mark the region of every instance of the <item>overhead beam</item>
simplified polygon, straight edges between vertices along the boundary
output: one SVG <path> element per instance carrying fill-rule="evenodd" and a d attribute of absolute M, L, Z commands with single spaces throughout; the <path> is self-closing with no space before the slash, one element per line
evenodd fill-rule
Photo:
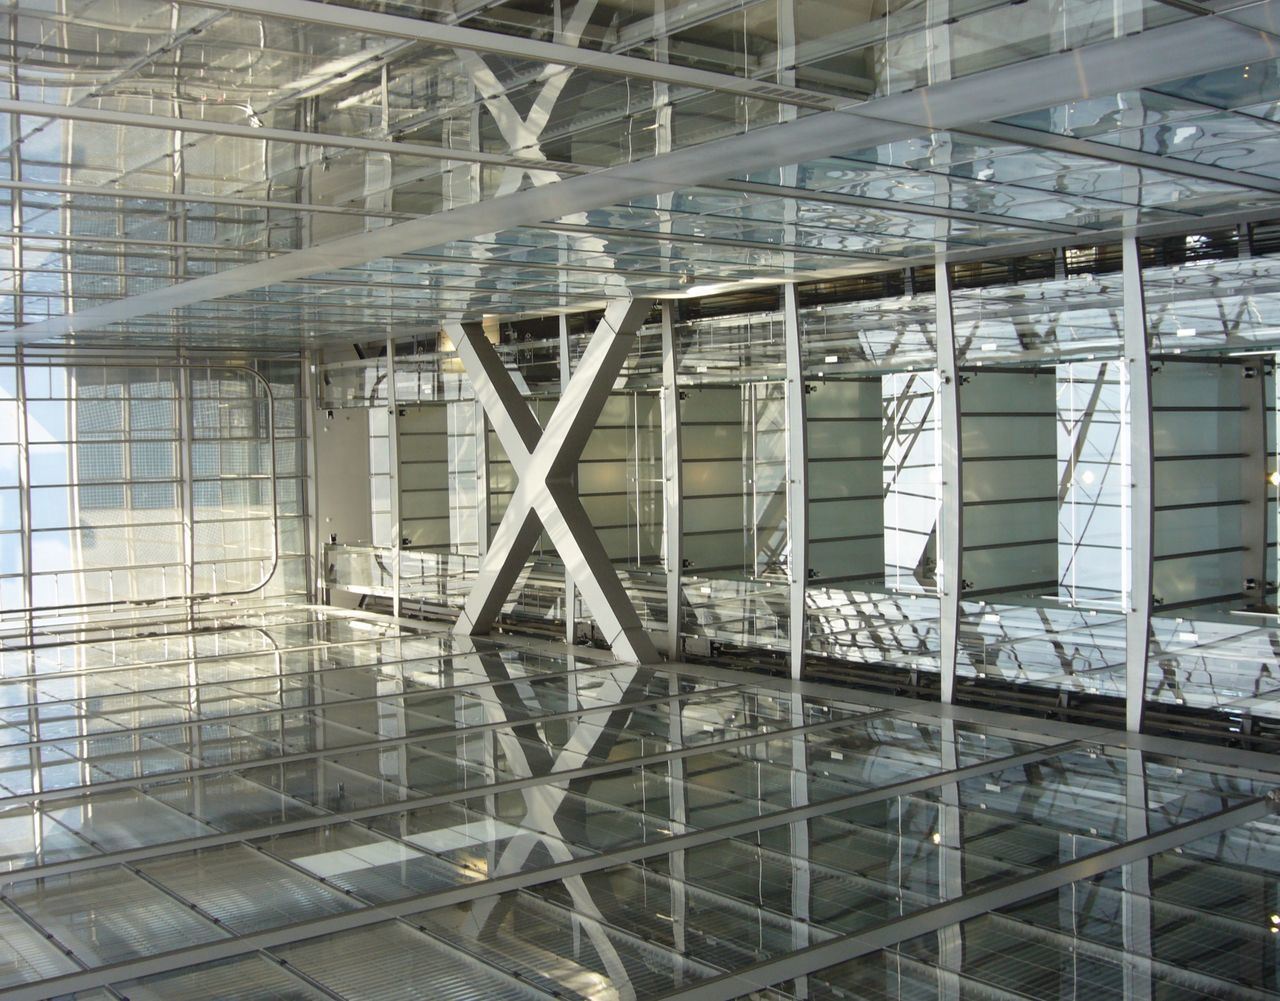
<path fill-rule="evenodd" d="M 156 129 L 169 131 L 386 154 L 405 157 L 517 167 L 530 170 L 554 170 L 580 174 L 586 170 L 581 166 L 506 154 L 486 153 L 464 148 L 453 148 L 319 132 L 309 132 L 261 126 L 243 125 L 206 119 L 193 119 L 119 110 L 57 105 L 34 101 L 0 99 L 0 113 L 132 128 Z M 21 143 L 22 137 L 16 136 L 13 141 Z"/>
<path fill-rule="evenodd" d="M 750 6 L 757 4 L 762 0 L 685 0 L 668 10 L 664 7 L 657 12 L 623 27 L 617 32 L 617 40 L 610 47 L 610 51 L 623 52 L 644 44 L 668 38 L 674 33 L 696 27 L 730 13 L 740 13 Z"/>
<path fill-rule="evenodd" d="M 966 135 L 1040 149 L 1066 153 L 1097 161 L 1158 171 L 1169 174 L 1225 184 L 1238 188 L 1280 194 L 1280 180 L 1249 172 L 1233 170 L 1170 156 L 1164 156 L 1126 147 L 1047 132 L 993 121 L 960 129 Z"/>
<path fill-rule="evenodd" d="M 978 212 L 879 198 L 851 195 L 829 190 L 797 188 L 785 185 L 733 180 L 704 184 L 707 189 L 795 199 L 819 204 L 842 205 L 859 208 L 864 208 L 901 215 L 969 222 L 984 225 L 996 225 L 1047 233 L 1082 235 L 1089 231 L 1070 225 L 998 214 Z"/>
<path fill-rule="evenodd" d="M 792 244 L 678 233 L 667 230 L 636 230 L 623 228 L 552 222 L 536 227 L 548 231 L 608 237 L 624 240 L 636 240 L 663 243 L 687 244 L 749 250 L 761 250 L 789 256 L 802 255 L 825 257 L 834 260 L 883 264 L 884 258 L 875 254 L 836 250 Z"/>
<path fill-rule="evenodd" d="M 419 41 L 439 48 L 460 49 L 549 64 L 549 69 L 571 67 L 625 77 L 773 101 L 783 101 L 817 109 L 833 109 L 854 103 L 848 98 L 794 88 L 785 88 L 763 81 L 554 42 L 543 41 L 520 35 L 499 33 L 423 19 L 331 5 L 310 0 L 273 0 L 265 11 L 260 0 L 201 0 L 203 6 L 261 16 L 269 12 L 269 16 L 347 29 L 352 31 Z"/>
<path fill-rule="evenodd" d="M 1141 34 L 1022 62 L 1011 66 L 865 102 L 853 112 L 825 112 L 527 190 L 280 255 L 269 261 L 232 269 L 18 328 L 14 334 L 18 340 L 64 336 L 325 271 L 561 217 L 710 181 L 835 154 L 852 148 L 899 140 L 925 132 L 971 125 L 975 108 L 996 119 L 1101 93 L 1113 93 L 1271 56 L 1272 40 L 1261 31 L 1206 17 L 1146 31 Z M 376 19 L 390 16 L 297 0 L 281 0 L 279 7 L 321 15 Z M 409 21 L 433 32 L 442 26 Z"/>
<path fill-rule="evenodd" d="M 165 203 L 202 204 L 274 211 L 291 211 L 359 217 L 405 219 L 413 218 L 414 214 L 309 202 L 208 194 L 194 194 L 137 188 L 81 184 L 68 184 L 46 181 L 0 179 L 0 190 L 47 193 L 90 197 L 95 199 L 116 198 Z"/>

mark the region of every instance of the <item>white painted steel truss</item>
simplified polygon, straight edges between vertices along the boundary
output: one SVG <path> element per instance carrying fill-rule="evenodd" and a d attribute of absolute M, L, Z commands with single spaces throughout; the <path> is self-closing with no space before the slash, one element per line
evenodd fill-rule
<path fill-rule="evenodd" d="M 455 630 L 464 636 L 488 633 L 544 528 L 616 656 L 629 662 L 652 663 L 659 657 L 643 627 L 578 496 L 571 476 L 651 304 L 647 299 L 614 302 L 604 314 L 545 429 L 540 426 L 480 324 L 451 324 L 447 326 L 475 391 L 507 453 L 519 482 L 488 549 Z"/>

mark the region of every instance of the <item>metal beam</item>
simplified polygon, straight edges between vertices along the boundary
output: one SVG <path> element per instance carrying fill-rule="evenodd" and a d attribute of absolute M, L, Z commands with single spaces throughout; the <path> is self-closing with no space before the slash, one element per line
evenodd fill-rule
<path fill-rule="evenodd" d="M 576 638 L 576 610 L 577 596 L 573 578 L 566 564 L 564 571 L 564 610 L 566 642 L 569 646 L 574 646 Z M 561 315 L 558 322 L 559 342 L 559 369 L 561 394 L 565 392 L 572 378 L 572 371 L 568 325 L 568 316 Z"/>
<path fill-rule="evenodd" d="M 938 428 L 941 444 L 938 582 L 940 605 L 940 650 L 941 698 L 943 704 L 953 704 L 954 698 L 959 648 L 960 603 L 963 592 L 963 482 L 960 389 L 949 270 L 944 260 L 939 259 L 935 267 Z"/>
<path fill-rule="evenodd" d="M 33 532 L 31 496 L 32 479 L 31 472 L 31 459 L 30 412 L 28 408 L 26 385 L 26 369 L 23 350 L 19 346 L 14 353 L 15 398 L 17 406 L 18 490 L 22 585 L 22 606 L 25 610 L 24 621 L 28 646 L 34 646 L 34 617 L 31 611 L 35 606 L 33 574 Z"/>
<path fill-rule="evenodd" d="M 966 126 L 959 130 L 966 135 L 995 141 L 1072 154 L 1092 160 L 1158 171 L 1163 173 L 1226 184 L 1238 188 L 1280 194 L 1280 180 L 1249 172 L 1233 170 L 1170 156 L 1164 156 L 1108 143 L 1082 139 L 999 122 L 987 122 L 980 125 Z"/>
<path fill-rule="evenodd" d="M 857 103 L 854 99 L 795 88 L 781 88 L 769 81 L 757 80 L 555 42 L 540 41 L 520 34 L 503 34 L 422 19 L 330 5 L 309 0 L 273 0 L 266 11 L 257 0 L 202 0 L 202 5 L 259 16 L 264 15 L 332 26 L 357 32 L 415 40 L 439 49 L 464 50 L 547 64 L 549 74 L 562 67 L 579 68 L 612 75 L 762 99 L 771 102 L 783 101 L 817 109 L 833 109 Z"/>
<path fill-rule="evenodd" d="M 85 122 L 131 128 L 157 129 L 177 132 L 340 149 L 453 162 L 477 163 L 534 170 L 554 170 L 581 174 L 588 168 L 540 159 L 529 159 L 511 154 L 488 153 L 462 148 L 442 147 L 419 143 L 372 139 L 335 133 L 307 132 L 262 126 L 244 125 L 207 119 L 184 118 L 119 110 L 57 105 L 29 100 L 0 100 L 0 113 L 48 119 Z"/>
<path fill-rule="evenodd" d="M 682 602 L 681 578 L 683 569 L 682 440 L 679 403 L 680 397 L 677 374 L 679 368 L 678 345 L 674 328 L 675 306 L 670 302 L 662 302 L 661 307 L 662 382 L 661 391 L 661 426 L 663 469 L 664 537 L 664 559 L 666 574 L 667 658 L 673 661 L 680 659 L 682 652 L 680 629 Z"/>
<path fill-rule="evenodd" d="M 851 195 L 834 191 L 800 188 L 789 185 L 730 180 L 705 184 L 706 189 L 795 199 L 820 204 L 843 205 L 886 212 L 899 215 L 941 219 L 1076 236 L 1085 235 L 1088 231 L 1074 226 L 1046 221 L 1035 221 L 1002 214 L 978 212 L 890 199 Z"/>
<path fill-rule="evenodd" d="M 100 200 L 104 198 L 116 198 L 165 203 L 213 205 L 274 211 L 287 211 L 338 215 L 361 218 L 368 217 L 402 219 L 414 218 L 415 213 L 386 211 L 298 201 L 219 195 L 208 193 L 194 194 L 137 188 L 61 183 L 48 181 L 0 179 L 0 190 L 82 196 Z M 161 215 L 162 211 L 157 209 L 155 215 Z"/>
<path fill-rule="evenodd" d="M 788 570 L 789 584 L 789 664 L 791 677 L 798 680 L 802 675 L 807 634 L 806 587 L 809 575 L 808 488 L 808 465 L 806 419 L 806 394 L 796 285 L 789 283 L 783 286 L 783 309 L 785 372 L 787 534 L 789 546 Z"/>
<path fill-rule="evenodd" d="M 676 32 L 688 30 L 731 13 L 743 14 L 748 7 L 758 4 L 762 0 L 685 0 L 679 3 L 673 3 L 670 10 L 661 8 L 653 14 L 622 26 L 617 33 L 617 39 L 609 46 L 610 51 L 623 52 L 648 43 L 666 39 Z"/>
<path fill-rule="evenodd" d="M 555 222 L 536 225 L 536 229 L 550 232 L 612 237 L 617 239 L 723 247 L 747 250 L 761 250 L 779 254 L 817 256 L 845 261 L 874 263 L 878 267 L 884 264 L 883 258 L 872 253 L 838 250 L 787 243 L 775 243 L 759 240 L 748 240 L 673 232 L 668 229 L 660 230 L 636 229 Z M 780 272 L 777 282 L 785 280 Z"/>
<path fill-rule="evenodd" d="M 1274 490 L 1270 480 L 1274 462 L 1268 448 L 1269 429 L 1268 370 L 1275 358 L 1257 356 L 1240 360 L 1242 411 L 1240 415 L 1241 459 L 1241 482 L 1246 503 L 1242 509 L 1242 544 L 1245 550 L 1241 589 L 1248 603 L 1262 610 L 1268 600 L 1268 568 L 1269 502 Z"/>
<path fill-rule="evenodd" d="M 177 449 L 180 498 L 182 514 L 182 537 L 184 580 L 183 590 L 189 614 L 194 612 L 194 596 L 196 592 L 196 554 L 198 537 L 195 512 L 194 429 L 194 398 L 192 374 L 188 358 L 180 353 L 180 360 L 184 363 L 178 372 L 179 390 L 176 408 L 178 412 L 179 440 Z"/>
<path fill-rule="evenodd" d="M 656 662 L 657 655 L 583 507 L 571 476 L 649 308 L 649 300 L 620 300 L 609 306 L 544 431 L 540 427 L 493 347 L 476 324 L 450 325 L 463 365 L 503 445 L 519 481 L 455 627 L 462 636 L 488 633 L 543 529 L 547 531 L 611 648 L 622 659 L 643 663 Z"/>
<path fill-rule="evenodd" d="M 723 178 L 729 173 L 743 174 L 972 123 L 976 108 L 995 119 L 1099 93 L 1112 93 L 1270 57 L 1270 39 L 1258 31 L 1214 18 L 1199 18 L 1057 54 L 865 102 L 853 112 L 825 112 L 523 191 L 284 254 L 267 261 L 224 271 L 16 329 L 16 339 L 58 337 L 375 259 L 522 226 Z M 272 12 L 305 19 L 354 18 L 350 25 L 360 30 L 385 15 L 299 0 L 279 0 Z M 391 17 L 395 31 L 412 25 L 438 43 L 440 25 Z M 486 40 L 507 38 L 526 59 L 531 40 L 485 35 Z M 590 51 L 554 46 L 556 57 L 576 52 L 590 61 Z M 650 68 L 663 69 L 664 64 L 644 61 Z M 193 122 L 182 118 L 181 127 L 190 130 Z M 235 4 L 235 10 L 254 6 L 247 2 Z M 46 116 L 57 109 L 41 104 Z"/>
<path fill-rule="evenodd" d="M 396 390 L 395 338 L 388 336 L 385 340 L 387 393 L 387 432 L 389 491 L 388 495 L 389 513 L 392 535 L 392 595 L 393 615 L 398 618 L 401 614 L 402 597 L 401 576 L 402 546 L 403 537 L 401 517 L 399 437 L 399 413 Z"/>
<path fill-rule="evenodd" d="M 1139 246 L 1136 236 L 1123 239 L 1123 295 L 1122 328 L 1124 358 L 1122 369 L 1129 388 L 1127 442 L 1130 468 L 1128 518 L 1129 551 L 1126 558 L 1127 593 L 1125 597 L 1126 646 L 1126 728 L 1134 733 L 1141 730 L 1144 716 L 1153 582 L 1154 480 L 1152 400 L 1150 353 Z"/>

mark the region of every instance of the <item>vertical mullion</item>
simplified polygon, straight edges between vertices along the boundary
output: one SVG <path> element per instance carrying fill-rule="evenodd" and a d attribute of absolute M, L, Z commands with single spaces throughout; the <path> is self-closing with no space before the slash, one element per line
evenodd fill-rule
<path fill-rule="evenodd" d="M 24 354 L 22 346 L 17 346 L 14 354 L 16 400 L 18 411 L 17 425 L 19 458 L 18 470 L 21 541 L 23 603 L 28 643 L 32 642 L 34 594 L 32 570 L 32 538 L 30 457 L 27 395 L 26 391 Z"/>
<path fill-rule="evenodd" d="M 194 612 L 196 588 L 196 540 L 193 455 L 194 423 L 193 382 L 191 369 L 184 356 L 179 355 L 179 398 L 176 402 L 179 418 L 181 480 L 179 486 L 182 493 L 181 499 L 184 534 L 184 596 L 187 600 L 189 611 Z"/>
<path fill-rule="evenodd" d="M 320 535 L 321 527 L 319 518 L 317 477 L 318 461 L 318 444 L 316 430 L 316 410 L 319 406 L 317 368 L 319 361 L 318 351 L 310 350 L 301 356 L 304 398 L 300 403 L 307 444 L 307 467 L 305 481 L 306 516 L 310 531 L 303 532 L 309 547 L 306 564 L 309 568 L 307 591 L 307 601 L 327 603 L 324 551 Z"/>
<path fill-rule="evenodd" d="M 794 283 L 787 283 L 783 288 L 783 307 L 786 379 L 785 387 L 787 512 L 789 547 L 789 663 L 792 678 L 800 678 L 803 666 L 806 635 L 805 593 L 809 572 L 809 550 L 807 517 L 808 495 L 806 416 L 806 389 L 803 376 L 803 361 L 800 338 L 797 291 Z"/>
<path fill-rule="evenodd" d="M 10 229 L 15 235 L 12 239 L 11 249 L 13 265 L 13 326 L 20 329 L 27 321 L 25 303 L 25 263 L 22 210 L 23 198 L 21 189 L 15 188 L 10 191 Z M 10 178 L 20 182 L 23 178 L 21 116 L 15 113 L 10 115 Z M 17 53 L 19 44 L 16 11 L 11 10 L 8 16 L 8 39 L 11 53 Z M 21 97 L 18 81 L 18 71 L 19 61 L 15 58 L 10 64 L 9 99 L 16 101 Z M 70 244 L 66 244 L 64 254 L 70 258 Z"/>
<path fill-rule="evenodd" d="M 576 589 L 574 581 L 566 565 L 564 576 L 564 610 L 566 642 L 571 646 L 574 644 L 576 631 Z M 567 316 L 562 314 L 559 318 L 558 328 L 559 340 L 559 367 L 560 381 L 562 392 L 572 378 L 572 367 L 570 353 L 570 343 Z M 574 478 L 576 484 L 577 478 L 575 473 Z"/>
<path fill-rule="evenodd" d="M 963 539 L 961 430 L 960 425 L 960 381 L 956 361 L 956 346 L 949 271 L 945 260 L 939 258 L 935 268 L 938 417 L 938 432 L 941 443 L 941 502 L 939 518 L 939 562 L 938 585 L 940 604 L 940 689 L 943 705 L 954 702 L 957 665 L 960 602 L 963 590 L 962 567 Z"/>
<path fill-rule="evenodd" d="M 1271 463 L 1267 445 L 1267 376 L 1268 358 L 1259 357 L 1243 359 L 1241 367 L 1241 451 L 1245 456 L 1242 461 L 1241 482 L 1244 486 L 1246 502 L 1242 510 L 1242 542 L 1245 551 L 1242 589 L 1251 606 L 1264 609 L 1267 601 L 1267 546 L 1269 497 L 1273 488 L 1270 481 Z"/>
<path fill-rule="evenodd" d="M 1150 353 L 1139 247 L 1136 236 L 1123 239 L 1123 327 L 1124 367 L 1129 388 L 1127 412 L 1130 474 L 1128 524 L 1129 543 L 1128 562 L 1128 591 L 1126 605 L 1126 728 L 1135 733 L 1142 728 L 1149 650 L 1150 617 L 1152 608 L 1153 532 L 1153 443 Z"/>
<path fill-rule="evenodd" d="M 664 559 L 666 570 L 667 657 L 676 661 L 680 656 L 681 575 L 683 567 L 682 524 L 682 457 L 678 382 L 678 347 L 674 330 L 674 304 L 663 300 L 661 307 L 662 364 L 661 419 L 664 516 Z"/>
<path fill-rule="evenodd" d="M 399 448 L 399 414 L 396 390 L 395 340 L 391 336 L 386 339 L 386 372 L 388 416 L 388 431 L 387 438 L 389 487 L 388 491 L 389 519 L 393 535 L 392 572 L 393 576 L 392 587 L 393 615 L 400 617 L 402 600 L 401 574 L 402 534 L 400 505 Z"/>

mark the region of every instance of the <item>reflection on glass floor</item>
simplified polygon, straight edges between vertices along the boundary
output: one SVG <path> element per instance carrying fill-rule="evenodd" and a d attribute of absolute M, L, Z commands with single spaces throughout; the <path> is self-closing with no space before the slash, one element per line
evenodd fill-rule
<path fill-rule="evenodd" d="M 622 667 L 593 652 L 566 656 L 548 644 L 472 642 L 359 614 L 292 608 L 210 619 L 2 641 L 0 689 L 0 998 L 703 999 L 760 998 L 1255 998 L 1280 996 L 1280 853 L 1270 791 L 1280 786 L 1280 762 L 1203 747 L 966 711 L 945 718 L 929 706 L 698 667 Z"/>

